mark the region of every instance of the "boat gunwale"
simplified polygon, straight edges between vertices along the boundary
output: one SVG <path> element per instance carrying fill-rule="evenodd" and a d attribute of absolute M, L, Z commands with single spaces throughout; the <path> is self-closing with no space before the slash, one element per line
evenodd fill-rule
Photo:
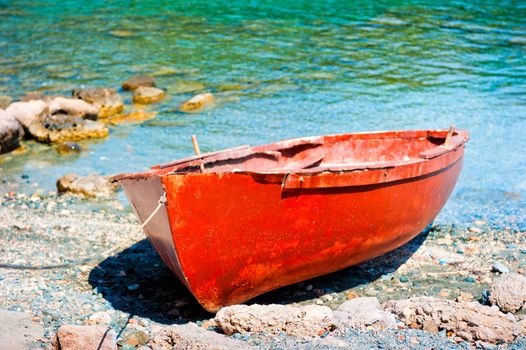
<path fill-rule="evenodd" d="M 153 176 L 200 176 L 214 174 L 242 174 L 255 176 L 282 177 L 288 177 L 292 174 L 302 176 L 314 176 L 328 173 L 334 175 L 347 174 L 367 170 L 383 170 L 423 164 L 457 150 L 462 147 L 469 139 L 469 133 L 464 130 L 455 130 L 452 138 L 453 142 L 448 145 L 441 144 L 420 153 L 418 158 L 411 158 L 407 160 L 400 160 L 377 162 L 363 162 L 358 165 L 350 163 L 337 165 L 331 164 L 310 168 L 285 171 L 280 169 L 274 169 L 270 171 L 231 170 L 225 171 L 209 171 L 202 173 L 175 170 L 164 173 L 161 172 L 170 166 L 189 167 L 198 166 L 204 162 L 205 165 L 220 161 L 243 158 L 253 154 L 267 153 L 276 150 L 283 150 L 306 144 L 322 144 L 324 138 L 338 138 L 347 137 L 346 141 L 358 140 L 391 139 L 396 138 L 405 139 L 432 138 L 444 138 L 448 131 L 443 129 L 428 129 L 424 130 L 415 130 L 364 132 L 334 134 L 319 136 L 313 136 L 281 140 L 273 143 L 251 147 L 246 145 L 207 153 L 198 156 L 188 157 L 154 166 L 148 171 L 133 173 L 124 173 L 110 177 L 110 182 L 117 182 L 123 179 L 143 179 Z M 406 177 L 408 178 L 424 175 L 422 173 Z M 167 164 L 171 164 L 166 167 L 160 167 Z"/>

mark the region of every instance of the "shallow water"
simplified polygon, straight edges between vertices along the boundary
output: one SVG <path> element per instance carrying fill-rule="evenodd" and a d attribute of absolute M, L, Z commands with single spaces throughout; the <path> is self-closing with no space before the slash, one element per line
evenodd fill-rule
<path fill-rule="evenodd" d="M 190 134 L 197 134 L 203 152 L 245 144 L 257 144 L 298 136 L 373 130 L 425 128 L 446 128 L 453 124 L 472 133 L 466 152 L 465 167 L 454 194 L 436 221 L 447 223 L 486 219 L 497 225 L 526 228 L 526 34 L 526 4 L 518 1 L 458 1 L 434 5 L 421 1 L 328 1 L 316 3 L 305 1 L 184 1 L 16 1 L 0 0 L 0 93 L 16 97 L 33 90 L 65 94 L 78 85 L 94 85 L 118 88 L 124 79 L 135 73 L 155 74 L 159 86 L 168 89 L 170 99 L 149 108 L 158 112 L 158 117 L 140 125 L 114 127 L 108 139 L 83 143 L 89 149 L 79 156 L 60 157 L 51 149 L 29 143 L 27 154 L 1 157 L 2 178 L 7 181 L 26 173 L 34 188 L 53 189 L 55 179 L 68 172 L 109 174 L 146 169 L 149 165 L 192 154 Z M 221 100 L 217 108 L 201 114 L 185 115 L 176 111 L 179 103 L 199 91 L 212 91 Z M 124 94 L 129 105 L 131 95 Z"/>

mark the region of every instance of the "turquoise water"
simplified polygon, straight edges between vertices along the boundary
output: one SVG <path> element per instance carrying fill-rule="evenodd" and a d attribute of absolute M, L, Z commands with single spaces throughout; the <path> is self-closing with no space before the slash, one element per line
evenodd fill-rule
<path fill-rule="evenodd" d="M 482 218 L 504 226 L 526 228 L 526 3 L 518 1 L 446 1 L 433 5 L 423 1 L 239 1 L 12 1 L 0 0 L 0 93 L 17 97 L 27 92 L 66 93 L 82 84 L 117 88 L 131 74 L 146 73 L 155 75 L 158 85 L 168 90 L 170 98 L 148 108 L 158 112 L 158 117 L 139 125 L 114 127 L 106 140 L 83 143 L 87 150 L 79 156 L 60 156 L 48 148 L 28 143 L 30 151 L 23 155 L 3 157 L 2 169 L 4 180 L 27 174 L 37 188 L 53 189 L 55 179 L 67 172 L 112 174 L 146 169 L 149 165 L 192 154 L 190 135 L 197 133 L 202 150 L 207 151 L 249 143 L 253 145 L 298 136 L 373 130 L 425 128 L 447 128 L 452 123 L 471 132 L 464 170 L 454 195 L 437 221 L 454 222 Z M 217 107 L 205 113 L 188 115 L 177 112 L 178 103 L 201 91 L 212 91 L 220 101 Z M 129 105 L 131 96 L 123 93 Z M 190 86 L 197 90 L 184 92 Z"/>

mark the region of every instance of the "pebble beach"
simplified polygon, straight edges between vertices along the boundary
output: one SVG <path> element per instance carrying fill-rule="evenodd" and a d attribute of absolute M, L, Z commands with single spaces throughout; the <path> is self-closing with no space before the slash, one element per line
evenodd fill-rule
<path fill-rule="evenodd" d="M 63 325 L 104 325 L 114 330 L 121 349 L 139 348 L 152 349 L 168 346 L 159 339 L 158 332 L 175 325 L 190 326 L 234 340 L 241 345 L 267 349 L 282 348 L 286 349 L 305 348 L 335 349 L 344 348 L 435 348 L 468 349 L 475 345 L 485 348 L 499 347 L 520 349 L 526 344 L 524 336 L 514 336 L 511 344 L 497 345 L 474 340 L 470 342 L 447 330 L 422 331 L 421 326 L 401 323 L 395 329 L 366 326 L 335 329 L 326 333 L 299 336 L 286 329 L 277 333 L 270 331 L 234 333 L 227 336 L 216 324 L 213 315 L 204 311 L 187 290 L 164 265 L 151 245 L 145 238 L 133 214 L 116 199 L 87 200 L 81 196 L 53 194 L 31 195 L 16 191 L 21 187 L 11 183 L 2 185 L 3 193 L 0 203 L 0 235 L 2 250 L 0 262 L 0 308 L 29 315 L 32 322 L 42 326 L 43 332 L 31 345 L 35 348 L 51 348 L 56 331 Z M 509 229 L 496 229 L 486 222 L 480 220 L 461 226 L 434 225 L 406 245 L 390 253 L 357 266 L 265 294 L 248 303 L 266 305 L 281 304 L 302 308 L 310 305 L 325 306 L 334 311 L 347 300 L 375 297 L 380 303 L 426 296 L 447 300 L 464 300 L 489 305 L 488 292 L 496 279 L 508 273 L 524 274 L 526 270 L 526 232 Z M 520 310 L 514 317 L 519 322 L 526 317 Z"/>

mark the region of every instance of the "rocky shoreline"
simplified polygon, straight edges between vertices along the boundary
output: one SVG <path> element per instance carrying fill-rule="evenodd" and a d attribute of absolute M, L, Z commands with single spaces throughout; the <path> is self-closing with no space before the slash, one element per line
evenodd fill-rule
<path fill-rule="evenodd" d="M 0 309 L 15 312 L 14 317 L 26 318 L 34 327 L 43 329 L 39 337 L 32 335 L 31 343 L 34 348 L 77 347 L 84 341 L 104 342 L 106 349 L 237 348 L 314 348 L 327 349 L 350 348 L 508 348 L 520 349 L 526 346 L 526 287 L 526 233 L 478 221 L 459 226 L 434 226 L 398 250 L 355 267 L 281 289 L 258 297 L 247 306 L 241 305 L 224 308 L 215 315 L 205 312 L 163 264 L 141 231 L 130 211 L 112 197 L 87 201 L 82 196 L 49 194 L 26 194 L 19 191 L 15 182 L 1 184 L 0 211 L 0 301 Z"/>
<path fill-rule="evenodd" d="M 136 75 L 124 81 L 121 87 L 123 93 L 131 93 L 133 103 L 132 112 L 125 113 L 124 99 L 118 91 L 110 88 L 96 87 L 85 87 L 73 89 L 70 96 L 58 95 L 48 95 L 41 93 L 30 92 L 13 102 L 11 96 L 0 96 L 0 155 L 22 149 L 24 139 L 32 139 L 44 144 L 57 144 L 65 150 L 73 148 L 82 149 L 77 145 L 71 147 L 71 142 L 89 139 L 105 138 L 110 132 L 108 126 L 124 123 L 137 123 L 153 118 L 156 113 L 143 111 L 143 106 L 163 101 L 167 95 L 167 91 L 156 87 L 155 79 L 147 75 Z M 216 99 L 210 92 L 203 92 L 180 104 L 178 111 L 185 113 L 200 112 L 213 105 Z"/>

